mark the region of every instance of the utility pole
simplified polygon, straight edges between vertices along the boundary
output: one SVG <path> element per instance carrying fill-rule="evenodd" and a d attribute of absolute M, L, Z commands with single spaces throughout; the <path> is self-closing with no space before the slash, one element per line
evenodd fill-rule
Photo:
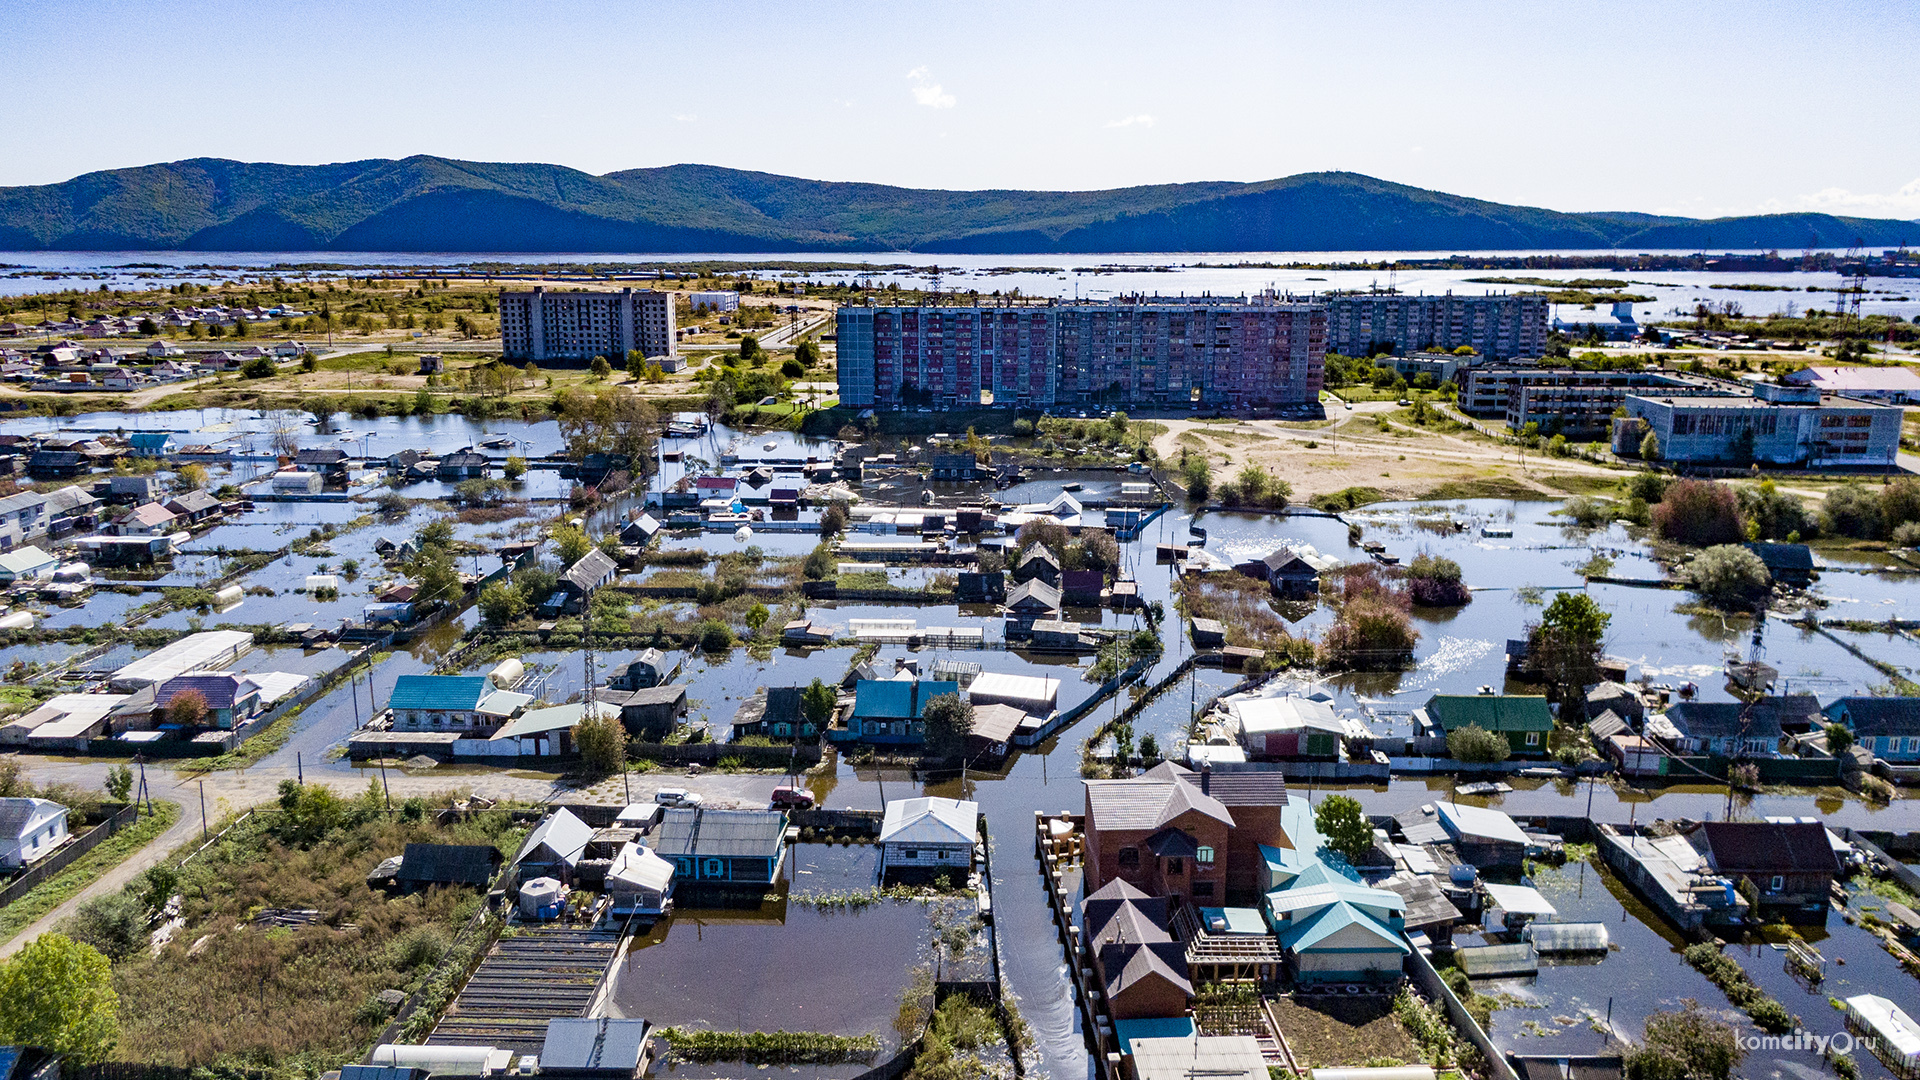
<path fill-rule="evenodd" d="M 208 837 L 208 829 L 206 807 L 204 793 L 204 780 L 198 782 L 200 807 L 202 812 L 203 824 L 203 841 Z"/>

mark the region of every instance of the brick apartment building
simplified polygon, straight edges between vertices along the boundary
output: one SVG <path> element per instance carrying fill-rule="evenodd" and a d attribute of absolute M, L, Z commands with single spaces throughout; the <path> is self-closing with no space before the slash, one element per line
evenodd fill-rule
<path fill-rule="evenodd" d="M 1118 878 L 1150 895 L 1207 906 L 1258 897 L 1266 865 L 1261 846 L 1284 850 L 1293 847 L 1281 819 L 1287 800 L 1284 775 L 1277 771 L 1193 771 L 1165 762 L 1139 776 L 1124 780 L 1085 780 L 1087 798 L 1086 837 L 1086 888 L 1091 892 Z"/>
<path fill-rule="evenodd" d="M 1327 350 L 1349 356 L 1364 356 L 1383 349 L 1395 355 L 1430 349 L 1447 352 L 1465 344 L 1486 358 L 1507 359 L 1543 356 L 1547 342 L 1549 305 L 1545 297 L 1532 295 L 1358 295 L 1333 295 L 1320 300 L 1328 309 Z"/>
<path fill-rule="evenodd" d="M 883 409 L 979 407 L 1030 408 L 1081 405 L 1121 408 L 1197 408 L 1245 412 L 1315 404 L 1323 383 L 1326 315 L 1322 306 L 1265 296 L 1244 300 L 1146 298 L 1136 302 L 1056 303 L 1045 306 L 842 307 L 837 314 L 839 387 L 842 404 Z"/>
<path fill-rule="evenodd" d="M 505 360 L 544 362 L 559 360 L 584 361 L 603 355 L 616 367 L 622 367 L 628 351 L 638 350 L 648 357 L 675 355 L 675 313 L 673 293 L 654 290 L 585 291 L 581 290 L 553 291 L 538 287 L 522 291 L 502 291 L 498 297 L 503 354 Z"/>

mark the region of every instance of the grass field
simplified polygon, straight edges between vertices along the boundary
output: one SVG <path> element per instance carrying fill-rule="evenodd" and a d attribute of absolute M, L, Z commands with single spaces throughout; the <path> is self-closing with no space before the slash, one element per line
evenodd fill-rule
<path fill-rule="evenodd" d="M 181 809 L 174 803 L 155 803 L 153 816 L 140 816 L 136 822 L 109 837 L 66 868 L 0 911 L 0 942 L 7 941 L 88 886 L 128 857 L 164 833 L 178 818 Z"/>

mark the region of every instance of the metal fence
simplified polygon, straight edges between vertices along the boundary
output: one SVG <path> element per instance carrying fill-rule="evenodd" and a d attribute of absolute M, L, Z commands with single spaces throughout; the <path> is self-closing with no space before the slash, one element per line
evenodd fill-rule
<path fill-rule="evenodd" d="M 14 878 L 4 889 L 0 889 L 0 908 L 7 906 L 59 872 L 120 829 L 133 822 L 138 813 L 137 805 L 127 804 L 115 810 L 102 822 Z"/>

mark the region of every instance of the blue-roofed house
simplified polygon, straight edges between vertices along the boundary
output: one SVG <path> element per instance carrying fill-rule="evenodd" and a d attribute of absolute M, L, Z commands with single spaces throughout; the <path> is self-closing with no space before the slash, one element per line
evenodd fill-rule
<path fill-rule="evenodd" d="M 1906 765 L 1920 763 L 1920 697 L 1842 697 L 1826 707 L 1824 713 L 1829 721 L 1843 725 L 1852 732 L 1858 745 L 1889 764 Z"/>
<path fill-rule="evenodd" d="M 501 690 L 485 676 L 450 676 L 416 674 L 399 676 L 389 700 L 393 731 L 436 731 L 490 735 L 508 721 L 519 715 L 532 700 L 530 696 Z"/>
<path fill-rule="evenodd" d="M 923 718 L 926 705 L 933 697 L 946 693 L 959 693 L 959 684 L 952 681 L 900 680 L 862 680 L 856 684 L 854 709 L 842 726 L 831 729 L 828 737 L 833 740 L 847 742 L 857 741 L 881 744 L 920 744 L 926 739 Z"/>
<path fill-rule="evenodd" d="M 129 439 L 130 450 L 134 456 L 145 457 L 165 457 L 174 454 L 178 449 L 178 445 L 171 433 L 159 432 L 134 432 Z"/>
<path fill-rule="evenodd" d="M 1294 800 L 1283 814 L 1283 821 L 1296 846 L 1291 850 L 1262 845 L 1269 887 L 1262 905 L 1297 983 L 1398 982 L 1403 976 L 1404 958 L 1412 952 L 1404 931 L 1405 901 L 1395 892 L 1365 886 L 1345 861 L 1328 849 L 1312 823 L 1312 812 L 1303 801 Z"/>
<path fill-rule="evenodd" d="M 782 810 L 714 810 L 696 807 L 669 809 L 653 833 L 654 852 L 673 864 L 678 889 L 687 885 L 741 887 L 762 890 L 778 881 L 784 861 L 789 818 Z"/>

